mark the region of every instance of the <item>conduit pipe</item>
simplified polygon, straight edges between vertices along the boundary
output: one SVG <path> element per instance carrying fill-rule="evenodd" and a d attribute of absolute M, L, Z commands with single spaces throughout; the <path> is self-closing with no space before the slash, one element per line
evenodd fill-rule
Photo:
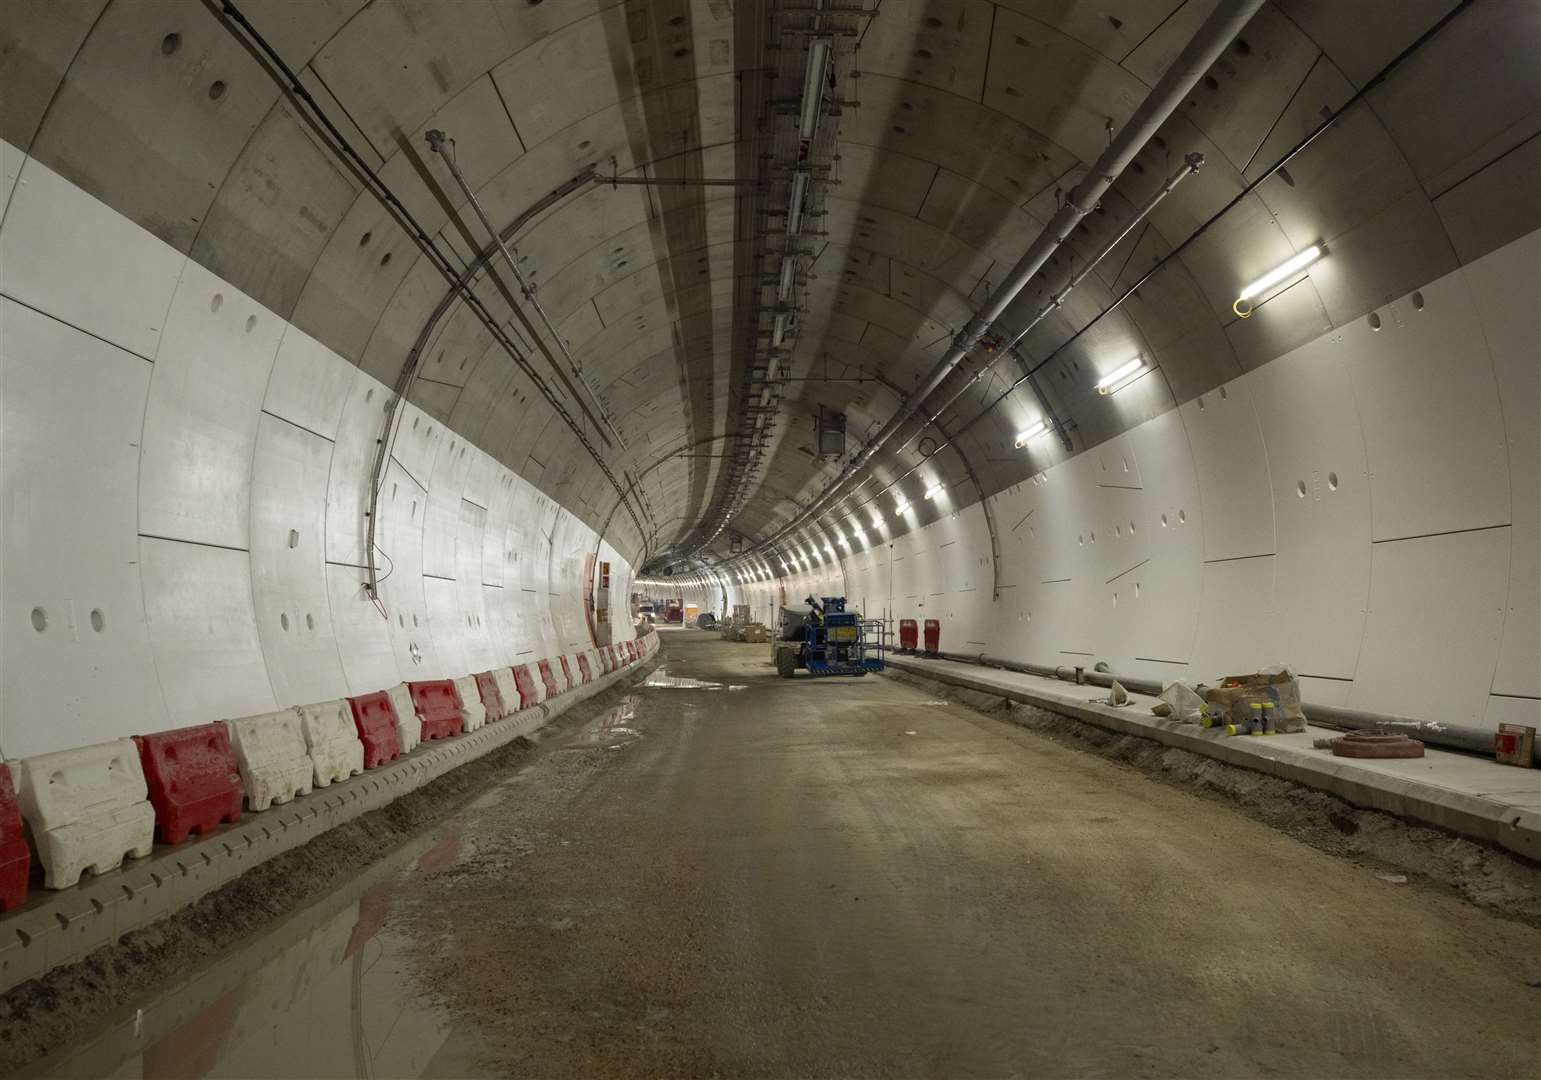
<path fill-rule="evenodd" d="M 596 410 L 595 414 L 624 450 L 627 444 L 611 421 L 604 407 L 583 376 L 582 369 L 538 300 L 533 290 L 519 268 L 502 234 L 493 226 L 474 192 L 466 181 L 452 152 L 446 152 L 446 143 L 454 144 L 442 130 L 434 129 L 426 132 L 425 139 L 431 149 L 444 161 L 457 185 L 470 204 L 507 264 L 526 301 L 533 309 L 566 361 L 574 378 L 583 389 Z M 572 389 L 570 381 L 558 370 L 558 377 Z"/>
<path fill-rule="evenodd" d="M 1092 212 L 1107 191 L 1169 117 L 1182 105 L 1191 90 L 1261 7 L 1265 0 L 1222 0 L 1193 37 L 1009 274 L 996 294 L 955 337 L 952 345 L 892 419 L 873 437 L 824 491 L 766 543 L 801 524 L 822 510 L 912 416 L 966 356 L 991 331 L 994 321 L 1004 312 L 1086 215 Z"/>
<path fill-rule="evenodd" d="M 1440 748 L 1491 757 L 1494 751 L 1493 733 L 1459 725 L 1302 701 L 1302 710 L 1310 724 L 1344 730 L 1376 729 L 1399 733 Z M 979 654 L 940 652 L 935 655 L 943 659 L 1081 684 L 1109 687 L 1115 679 L 1127 690 L 1150 696 L 1160 695 L 1164 685 L 1161 681 L 1083 668 L 1044 665 Z M 1536 763 L 1541 764 L 1541 746 L 1534 751 Z"/>

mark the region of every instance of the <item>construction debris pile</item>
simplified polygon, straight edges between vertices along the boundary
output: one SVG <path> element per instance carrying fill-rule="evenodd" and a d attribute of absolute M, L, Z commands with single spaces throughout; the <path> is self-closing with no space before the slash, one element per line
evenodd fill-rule
<path fill-rule="evenodd" d="M 1226 735 L 1270 735 L 1306 731 L 1306 721 L 1302 710 L 1298 680 L 1288 668 L 1279 666 L 1244 675 L 1225 676 L 1216 686 L 1191 687 L 1180 681 L 1167 684 L 1152 711 L 1155 715 L 1223 730 Z"/>

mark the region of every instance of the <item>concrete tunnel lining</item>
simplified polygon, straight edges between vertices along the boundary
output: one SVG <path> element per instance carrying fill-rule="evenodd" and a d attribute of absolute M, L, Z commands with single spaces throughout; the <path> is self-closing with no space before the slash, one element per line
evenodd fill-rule
<path fill-rule="evenodd" d="M 519 359 L 448 288 L 425 254 L 218 16 L 219 3 L 17 0 L 0 10 L 0 588 L 0 761 L 17 759 L 633 641 L 632 594 L 677 596 L 721 615 L 840 594 L 876 618 L 939 618 L 946 650 L 1194 682 L 1283 662 L 1299 673 L 1307 701 L 1488 732 L 1541 721 L 1541 84 L 1524 56 L 1541 52 L 1541 16 L 1527 0 L 1339 6 L 1283 0 L 1264 4 L 995 327 L 1010 337 L 1192 152 L 1206 161 L 967 393 L 957 393 L 991 357 L 976 352 L 931 395 L 924 423 L 865 460 L 860 450 L 897 415 L 1215 6 L 1205 0 L 1052 4 L 1029 0 L 886 0 L 876 18 L 830 9 L 840 37 L 812 154 L 820 165 L 789 304 L 776 294 L 794 108 L 776 95 L 798 81 L 806 36 L 767 3 L 331 0 L 297 9 L 269 0 L 237 5 L 457 271 L 471 267 L 492 241 L 423 136 L 438 128 L 561 337 L 549 337 L 496 257 L 468 283 Z M 1185 247 L 1186 240 L 1317 122 L 1362 92 L 1364 100 Z M 1315 242 L 1328 254 L 1235 314 L 1239 286 Z M 812 416 L 822 407 L 845 414 L 848 454 L 821 458 Z M 791 311 L 793 342 L 765 374 L 772 319 Z M 630 182 L 546 196 L 589 170 Z M 1135 356 L 1145 368 L 1107 395 L 1096 382 Z M 849 470 L 851 485 L 809 520 L 799 520 Z M 609 567 L 604 622 L 594 622 L 600 563 Z M 772 420 L 762 437 L 756 402 L 769 382 Z M 396 436 L 379 444 L 387 408 L 399 404 Z"/>

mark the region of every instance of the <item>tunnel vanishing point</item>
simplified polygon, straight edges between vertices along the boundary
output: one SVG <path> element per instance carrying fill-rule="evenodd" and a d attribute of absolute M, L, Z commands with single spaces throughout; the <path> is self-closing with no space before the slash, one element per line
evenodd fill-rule
<path fill-rule="evenodd" d="M 0 0 L 0 1074 L 139 1077 L 394 1076 L 1532 1076 L 1541 1052 L 1541 1 L 1475 0 Z"/>

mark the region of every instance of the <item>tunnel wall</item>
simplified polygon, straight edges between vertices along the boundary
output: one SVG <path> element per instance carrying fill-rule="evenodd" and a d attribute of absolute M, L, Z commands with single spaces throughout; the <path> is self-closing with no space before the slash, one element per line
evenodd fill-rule
<path fill-rule="evenodd" d="M 595 532 L 528 483 L 412 405 L 406 405 L 383 487 L 378 534 L 381 609 L 364 594 L 367 487 L 389 389 L 139 226 L 7 144 L 0 149 L 0 387 L 3 391 L 3 490 L 0 754 L 15 757 L 381 689 L 403 680 L 455 676 L 590 645 L 583 600 L 587 556 L 596 552 Z M 605 544 L 618 595 L 629 589 L 630 566 Z M 630 619 L 613 626 L 614 641 L 632 637 Z"/>
<path fill-rule="evenodd" d="M 1532 233 L 1408 294 L 1360 318 L 993 497 L 1001 547 L 1000 598 L 993 601 L 988 531 L 977 503 L 895 539 L 868 533 L 874 545 L 844 558 L 848 592 L 873 613 L 942 620 L 943 648 L 1070 665 L 1107 661 L 1116 672 L 1193 681 L 1285 662 L 1302 674 L 1308 700 L 1492 728 L 1500 721 L 1541 722 L 1541 634 L 1538 630 L 1541 466 L 1541 233 Z"/>

